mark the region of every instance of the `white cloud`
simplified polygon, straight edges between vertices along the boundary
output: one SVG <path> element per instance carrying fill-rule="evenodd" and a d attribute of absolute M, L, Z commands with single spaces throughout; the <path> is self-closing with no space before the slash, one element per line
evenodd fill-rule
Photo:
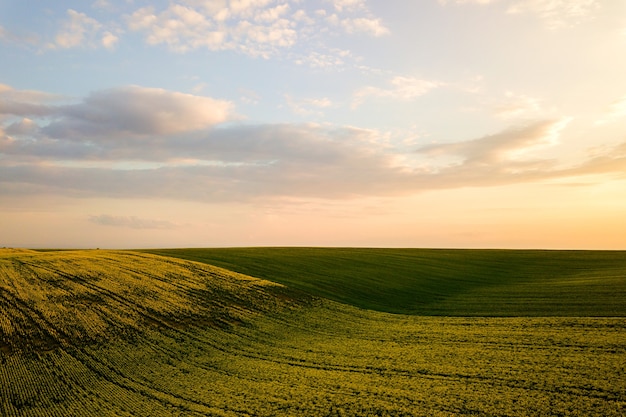
<path fill-rule="evenodd" d="M 138 31 L 144 31 L 146 35 L 146 42 L 151 45 L 166 44 L 173 50 L 179 52 L 184 52 L 201 46 L 205 46 L 213 50 L 219 50 L 222 46 L 225 36 L 220 30 L 211 29 L 211 22 L 206 19 L 204 15 L 190 8 L 176 4 L 171 4 L 167 10 L 157 15 L 152 7 L 141 8 L 134 12 L 128 19 L 129 30 Z"/>
<path fill-rule="evenodd" d="M 54 48 L 71 48 L 83 46 L 94 46 L 94 40 L 103 26 L 96 20 L 83 13 L 78 12 L 72 9 L 67 9 L 67 19 L 62 25 L 61 29 L 56 35 L 54 44 L 50 44 L 49 47 Z"/>
<path fill-rule="evenodd" d="M 341 30 L 350 34 L 365 34 L 371 36 L 381 36 L 389 33 L 389 29 L 385 27 L 381 20 L 373 16 L 363 5 L 363 1 L 349 0 L 335 0 L 334 7 L 339 14 L 333 13 L 330 17 L 324 9 L 318 9 L 311 14 L 301 7 L 300 2 L 291 0 L 233 0 L 229 2 L 220 0 L 180 0 L 184 3 L 170 3 L 167 8 L 159 11 L 152 6 L 140 8 L 126 18 L 129 30 L 144 33 L 147 44 L 156 45 L 165 45 L 171 50 L 182 53 L 199 48 L 207 48 L 211 50 L 234 50 L 253 56 L 268 58 L 294 46 L 299 42 L 309 48 L 312 44 L 307 42 L 318 37 L 320 33 L 332 33 Z"/>
<path fill-rule="evenodd" d="M 297 22 L 301 22 L 306 25 L 313 25 L 315 22 L 315 20 L 309 16 L 305 10 L 299 9 L 292 15 L 293 20 Z"/>
<path fill-rule="evenodd" d="M 230 0 L 230 11 L 235 15 L 245 17 L 249 17 L 253 16 L 258 9 L 262 9 L 266 7 L 274 1 L 272 0 Z"/>
<path fill-rule="evenodd" d="M 333 4 L 335 9 L 340 12 L 346 9 L 351 10 L 362 8 L 364 8 L 364 0 L 330 0 Z"/>
<path fill-rule="evenodd" d="M 382 88 L 370 86 L 365 87 L 359 90 L 355 93 L 353 98 L 352 107 L 355 108 L 361 104 L 366 99 L 370 97 L 377 97 L 397 99 L 407 100 L 411 100 L 423 95 L 436 88 L 443 86 L 442 82 L 421 79 L 413 77 L 396 76 L 389 81 L 393 88 Z"/>
<path fill-rule="evenodd" d="M 238 46 L 239 50 L 253 56 L 260 56 L 267 58 L 277 50 L 286 48 L 294 45 L 297 39 L 297 32 L 291 28 L 290 22 L 285 19 L 280 19 L 269 25 L 261 25 L 253 24 L 247 21 L 243 21 L 238 24 L 233 33 L 233 37 Z"/>
<path fill-rule="evenodd" d="M 113 49 L 118 42 L 119 41 L 119 37 L 108 31 L 106 31 L 103 35 L 101 41 L 102 46 L 106 48 L 107 49 Z"/>
<path fill-rule="evenodd" d="M 131 15 L 127 19 L 127 24 L 130 30 L 137 31 L 141 30 L 148 29 L 154 25 L 157 21 L 157 16 L 153 13 L 155 13 L 154 7 L 145 7 L 137 10 Z"/>
<path fill-rule="evenodd" d="M 268 57 L 279 49 L 289 47 L 295 43 L 297 35 L 290 21 L 280 17 L 288 11 L 288 4 L 262 10 L 257 10 L 268 2 L 243 1 L 230 3 L 230 9 L 223 8 L 212 16 L 192 8 L 172 3 L 167 10 L 157 14 L 151 6 L 137 10 L 128 19 L 128 25 L 131 30 L 145 32 L 147 43 L 154 45 L 164 44 L 174 51 L 183 52 L 203 47 L 213 50 L 229 50 L 234 49 L 250 55 Z M 253 22 L 243 19 L 231 19 L 236 16 L 248 16 L 253 15 Z"/>
<path fill-rule="evenodd" d="M 273 8 L 264 10 L 258 13 L 254 16 L 254 20 L 258 22 L 272 22 L 277 20 L 287 13 L 290 7 L 289 4 L 283 4 Z"/>
<path fill-rule="evenodd" d="M 319 55 L 319 59 L 311 60 L 312 66 L 331 67 L 333 59 L 339 65 L 343 65 L 344 59 L 338 59 L 325 51 L 324 40 L 320 37 L 335 36 L 343 33 L 379 37 L 390 33 L 389 28 L 366 7 L 364 0 L 317 0 L 318 8 L 310 7 L 300 0 L 176 0 L 138 7 L 134 5 L 140 3 L 129 0 L 124 5 L 106 0 L 91 1 L 91 7 L 101 16 L 116 14 L 123 10 L 128 12 L 118 17 L 100 21 L 82 11 L 68 8 L 53 36 L 46 35 L 49 40 L 43 45 L 37 36 L 18 36 L 0 24 L 0 42 L 28 45 L 40 45 L 48 49 L 95 48 L 116 49 L 124 40 L 125 31 L 139 33 L 148 45 L 163 46 L 174 52 L 185 53 L 200 49 L 207 49 L 211 51 L 235 51 L 254 57 L 269 58 L 283 53 L 302 64 L 308 56 Z"/>
<path fill-rule="evenodd" d="M 621 98 L 613 102 L 609 107 L 608 111 L 599 119 L 594 123 L 597 125 L 601 125 L 608 124 L 614 122 L 619 119 L 626 117 L 626 95 Z"/>
<path fill-rule="evenodd" d="M 386 35 L 390 33 L 389 29 L 385 27 L 379 19 L 375 18 L 369 18 L 361 17 L 359 18 L 348 18 L 341 20 L 341 25 L 346 31 L 346 32 L 351 34 L 356 33 L 365 33 L 377 37 Z"/>

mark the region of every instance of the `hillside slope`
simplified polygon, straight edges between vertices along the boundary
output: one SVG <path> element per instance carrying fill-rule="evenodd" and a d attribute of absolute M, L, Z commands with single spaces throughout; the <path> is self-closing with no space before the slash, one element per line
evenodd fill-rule
<path fill-rule="evenodd" d="M 282 285 L 249 277 L 219 268 L 176 259 L 166 259 L 152 255 L 127 252 L 103 251 L 68 251 L 39 253 L 33 251 L 0 249 L 0 328 L 2 332 L 0 347 L 6 351 L 25 348 L 43 350 L 94 342 L 104 342 L 117 336 L 128 338 L 140 337 L 144 330 L 154 328 L 182 329 L 193 326 L 225 328 L 243 323 L 250 318 L 261 313 L 276 310 L 296 301 Z"/>
<path fill-rule="evenodd" d="M 370 311 L 300 294 L 280 285 L 193 262 L 139 253 L 107 251 L 34 252 L 0 250 L 0 415 L 9 417 L 114 416 L 233 416 L 461 416 L 465 415 L 548 416 L 623 416 L 626 404 L 626 323 L 620 318 L 464 318 L 404 316 Z"/>
<path fill-rule="evenodd" d="M 464 316 L 626 316 L 626 251 L 474 250 L 430 249 L 307 248 L 207 248 L 203 249 L 162 249 L 145 251 L 152 253 L 204 262 L 249 275 L 277 282 L 337 301 L 363 308 L 396 313 L 427 315 Z"/>

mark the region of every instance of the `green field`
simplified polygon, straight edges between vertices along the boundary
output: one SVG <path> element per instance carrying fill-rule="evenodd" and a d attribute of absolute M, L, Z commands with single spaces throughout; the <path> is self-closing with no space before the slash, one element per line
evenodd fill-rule
<path fill-rule="evenodd" d="M 626 321 L 609 315 L 624 316 L 624 283 L 623 252 L 570 253 L 543 252 L 367 250 L 296 249 L 249 249 L 223 256 L 222 265 L 236 260 L 240 268 L 267 268 L 254 274 L 285 282 L 290 273 L 294 285 L 286 286 L 202 263 L 130 251 L 36 251 L 0 249 L 0 416 L 520 416 L 624 416 L 626 408 Z M 480 302 L 470 300 L 472 293 L 494 300 L 503 294 L 518 305 L 499 317 L 460 316 L 463 311 L 477 314 Z M 537 317 L 567 284 L 585 289 L 569 292 L 583 299 L 564 301 Z M 442 314 L 453 311 L 456 317 L 398 314 L 358 308 L 369 305 L 378 309 Z M 532 270 L 551 280 L 530 291 Z M 487 312 L 506 307 L 501 301 L 481 307 Z M 344 296 L 344 304 L 318 296 L 325 291 L 336 299 Z M 532 310 L 519 310 L 524 298 L 535 304 Z M 394 274 L 400 269 L 406 272 L 405 284 Z M 518 310 L 536 317 L 512 317 Z M 412 295 L 393 299 L 404 288 Z M 506 265 L 519 267 L 507 274 Z M 418 278 L 428 285 L 419 290 Z M 454 301 L 466 303 L 454 310 Z M 299 259 L 303 273 L 296 273 Z M 389 263 L 376 266 L 383 258 Z"/>
<path fill-rule="evenodd" d="M 395 313 L 427 315 L 462 316 L 619 316 L 626 317 L 626 252 L 614 251 L 468 250 L 434 249 L 304 248 L 225 248 L 221 249 L 162 249 L 147 252 L 208 263 L 249 275 L 274 281 L 323 297 L 362 308 Z"/>

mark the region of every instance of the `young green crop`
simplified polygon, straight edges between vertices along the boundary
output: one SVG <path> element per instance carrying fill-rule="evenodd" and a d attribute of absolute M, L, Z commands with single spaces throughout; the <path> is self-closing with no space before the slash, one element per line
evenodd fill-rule
<path fill-rule="evenodd" d="M 151 253 L 203 262 L 253 276 L 270 280 L 320 296 L 362 308 L 407 314 L 455 316 L 626 316 L 626 252 L 616 251 L 471 250 L 431 249 L 306 248 L 220 248 L 214 249 L 162 249 L 145 251 Z"/>
<path fill-rule="evenodd" d="M 8 348 L 0 350 L 0 416 L 340 416 L 464 416 L 622 416 L 626 410 L 626 324 L 622 318 L 564 317 L 430 317 L 374 312 L 302 294 L 285 287 L 194 262 L 130 252 L 80 251 L 0 255 L 0 317 L 6 317 L 0 329 L 0 338 Z"/>

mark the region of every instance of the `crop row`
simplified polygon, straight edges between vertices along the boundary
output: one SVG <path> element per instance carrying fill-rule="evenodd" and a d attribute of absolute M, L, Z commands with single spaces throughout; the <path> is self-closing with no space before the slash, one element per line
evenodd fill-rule
<path fill-rule="evenodd" d="M 0 335 L 13 349 L 0 351 L 0 415 L 17 416 L 260 416 L 302 415 L 315 416 L 368 415 L 391 416 L 443 416 L 476 415 L 521 416 L 622 416 L 626 411 L 626 323 L 620 318 L 454 318 L 395 315 L 366 311 L 324 300 L 297 302 L 277 296 L 271 284 L 190 263 L 142 255 L 102 251 L 98 253 L 26 254 L 0 258 L 0 311 L 7 316 L 0 324 Z M 31 343 L 46 336 L 59 343 L 47 349 L 37 349 L 14 342 Z"/>

